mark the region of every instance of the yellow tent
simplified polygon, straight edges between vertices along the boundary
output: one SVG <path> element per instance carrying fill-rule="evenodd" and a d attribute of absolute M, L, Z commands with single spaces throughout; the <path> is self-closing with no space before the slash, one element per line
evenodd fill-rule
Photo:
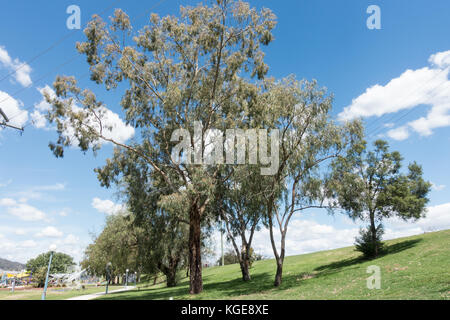
<path fill-rule="evenodd" d="M 23 278 L 28 277 L 30 276 L 30 272 L 23 272 L 21 273 L 16 275 L 17 278 Z"/>

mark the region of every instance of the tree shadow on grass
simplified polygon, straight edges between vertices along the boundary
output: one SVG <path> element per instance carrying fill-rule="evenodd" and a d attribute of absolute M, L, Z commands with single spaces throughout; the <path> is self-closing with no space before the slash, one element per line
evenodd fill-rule
<path fill-rule="evenodd" d="M 269 273 L 264 273 L 253 275 L 251 281 L 244 282 L 240 276 L 233 279 L 225 281 L 212 283 L 206 281 L 203 286 L 204 292 L 211 294 L 204 298 L 211 299 L 223 299 L 224 296 L 228 297 L 232 297 L 249 294 L 259 293 L 273 288 L 273 276 Z M 189 283 L 182 281 L 177 287 L 169 288 L 149 288 L 138 290 L 131 290 L 126 292 L 112 293 L 107 296 L 102 296 L 102 299 L 109 300 L 114 300 L 118 299 L 125 300 L 131 299 L 140 300 L 167 300 L 172 297 L 176 299 L 180 297 L 185 297 L 189 298 Z M 192 298 L 202 298 L 202 296 L 192 296 Z M 208 279 L 209 276 L 204 277 L 204 281 Z M 217 293 L 217 297 L 214 297 L 214 293 Z"/>
<path fill-rule="evenodd" d="M 211 299 L 236 298 L 240 296 L 267 292 L 271 290 L 284 290 L 301 285 L 302 282 L 310 279 L 328 275 L 339 272 L 343 268 L 354 266 L 356 269 L 359 264 L 376 259 L 369 259 L 359 256 L 359 257 L 337 261 L 315 268 L 313 273 L 303 272 L 287 274 L 283 275 L 283 281 L 281 286 L 277 288 L 274 287 L 274 273 L 260 273 L 251 275 L 252 280 L 244 282 L 238 273 L 236 273 L 236 278 L 219 282 L 210 282 L 209 279 L 215 277 L 215 275 L 204 276 L 204 292 L 209 294 L 203 298 Z M 196 296 L 189 296 L 189 284 L 188 279 L 183 279 L 177 287 L 169 288 L 154 287 L 114 294 L 113 292 L 107 296 L 103 296 L 102 299 L 116 299 L 155 300 L 160 299 L 167 300 L 172 297 L 176 299 L 184 297 L 198 299 L 203 299 L 202 295 Z M 396 243 L 385 247 L 383 251 L 377 258 L 380 258 L 386 255 L 393 254 L 409 249 L 417 245 L 422 239 L 416 239 Z"/>
<path fill-rule="evenodd" d="M 417 245 L 423 239 L 415 239 L 413 240 L 409 240 L 397 243 L 384 247 L 381 253 L 375 258 L 367 258 L 361 255 L 355 258 L 342 260 L 338 261 L 315 268 L 314 270 L 319 272 L 319 274 L 327 274 L 336 272 L 343 268 L 351 266 L 360 264 L 368 261 L 375 260 L 384 256 L 397 253 L 411 248 Z"/>
<path fill-rule="evenodd" d="M 384 251 L 381 253 L 380 257 L 385 255 L 397 253 L 411 248 L 415 246 L 420 242 L 423 240 L 419 238 L 420 239 L 409 240 L 393 244 L 385 247 Z"/>

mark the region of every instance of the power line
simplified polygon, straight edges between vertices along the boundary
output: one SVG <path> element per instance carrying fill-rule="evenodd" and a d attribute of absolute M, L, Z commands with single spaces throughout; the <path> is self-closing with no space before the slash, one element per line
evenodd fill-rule
<path fill-rule="evenodd" d="M 47 77 L 53 72 L 59 69 L 64 66 L 69 64 L 75 60 L 78 56 L 78 55 L 73 56 L 73 57 L 61 64 L 51 70 L 35 81 L 31 84 L 24 87 L 15 92 L 11 95 L 8 95 L 7 97 L 0 101 L 0 104 L 6 101 L 15 97 L 20 93 L 32 87 L 39 88 L 35 85 L 37 84 Z M 13 119 L 24 111 L 32 108 L 34 107 L 27 107 L 29 108 L 22 109 L 19 113 L 12 116 L 11 119 Z"/>
<path fill-rule="evenodd" d="M 383 118 L 383 117 L 387 116 L 388 113 L 384 114 L 383 115 L 366 126 L 366 129 L 370 129 L 368 128 L 373 127 L 374 124 L 381 121 Z M 433 77 L 436 78 L 442 73 L 445 71 L 447 71 L 447 68 L 445 68 L 441 70 Z M 414 88 L 408 92 L 408 96 L 409 95 L 413 94 L 415 90 L 414 89 Z M 419 88 L 417 89 L 422 89 L 420 88 Z"/>
<path fill-rule="evenodd" d="M 20 89 L 11 96 L 9 96 L 2 100 L 0 102 L 1 103 L 13 97 L 17 97 L 18 94 L 32 87 L 36 87 L 36 83 L 40 82 L 54 71 L 59 69 L 75 60 L 78 56 L 80 55 L 76 54 L 68 60 L 53 69 L 37 80 L 32 84 Z M 168 0 L 161 0 L 154 5 L 132 20 L 136 21 L 149 12 L 163 3 Z M 30 107 L 20 110 L 17 114 L 13 115 L 10 119 L 14 119 L 15 118 L 24 112 L 30 110 L 35 107 L 30 105 Z M 81 79 L 90 74 L 88 72 L 77 78 Z M 101 12 L 101 14 L 108 10 L 111 6 Z M 118 2 L 122 0 L 117 0 L 113 5 Z M 25 125 L 26 128 L 29 124 Z M 4 79 L 0 79 L 0 83 L 1 81 Z"/>
<path fill-rule="evenodd" d="M 415 111 L 418 109 L 412 108 L 413 109 L 409 110 L 402 115 L 395 114 L 391 117 L 388 119 L 391 121 L 396 122 L 401 120 Z M 385 126 L 378 126 L 367 135 L 370 136 L 374 136 L 374 135 L 379 133 L 384 127 Z M 439 88 L 444 85 L 447 84 L 448 80 L 446 80 L 431 90 L 430 93 L 434 92 Z M 412 104 L 413 106 L 419 104 L 419 100 L 417 98 L 416 100 L 416 104 Z M 434 94 L 430 96 L 432 97 L 437 96 Z M 444 69 L 442 70 L 447 70 L 448 68 Z"/>
<path fill-rule="evenodd" d="M 29 65 L 36 60 L 56 47 L 67 39 L 69 38 L 79 31 L 78 29 L 74 29 L 69 33 L 63 36 L 42 51 L 37 54 L 27 61 L 23 63 L 18 67 L 0 79 L 0 83 L 1 82 L 5 80 L 27 65 Z M 112 5 L 109 6 L 105 9 L 100 12 L 100 14 L 102 14 L 107 11 L 114 6 L 121 0 L 115 0 Z"/>

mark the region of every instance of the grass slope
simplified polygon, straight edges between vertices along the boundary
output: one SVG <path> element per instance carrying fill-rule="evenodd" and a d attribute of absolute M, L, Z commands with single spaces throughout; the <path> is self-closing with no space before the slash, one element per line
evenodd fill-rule
<path fill-rule="evenodd" d="M 251 270 L 252 281 L 246 283 L 241 280 L 239 265 L 230 265 L 205 269 L 203 273 L 204 285 L 204 292 L 198 295 L 188 295 L 189 280 L 184 278 L 176 288 L 166 288 L 164 283 L 147 287 L 144 283 L 136 290 L 104 296 L 99 299 L 168 299 L 172 297 L 176 299 L 450 299 L 450 230 L 449 230 L 386 241 L 387 253 L 374 260 L 362 260 L 359 253 L 355 252 L 353 246 L 339 249 L 289 257 L 285 259 L 283 282 L 280 288 L 273 288 L 275 268 L 274 260 L 257 261 Z M 367 290 L 366 280 L 371 274 L 365 273 L 369 265 L 378 265 L 381 269 L 381 289 Z"/>

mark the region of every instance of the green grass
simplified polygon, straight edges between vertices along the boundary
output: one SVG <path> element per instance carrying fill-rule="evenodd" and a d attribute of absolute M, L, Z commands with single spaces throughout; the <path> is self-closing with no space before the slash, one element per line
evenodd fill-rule
<path fill-rule="evenodd" d="M 255 262 L 251 270 L 252 281 L 242 282 L 239 266 L 235 265 L 208 268 L 203 270 L 204 292 L 198 295 L 188 295 L 189 280 L 184 278 L 176 288 L 166 288 L 163 282 L 152 287 L 147 283 L 141 284 L 136 290 L 103 296 L 98 299 L 168 299 L 172 297 L 176 299 L 268 299 L 450 299 L 450 230 L 385 241 L 387 253 L 374 260 L 363 260 L 358 252 L 352 247 L 288 257 L 285 260 L 282 285 L 278 288 L 273 287 L 275 268 L 274 259 Z M 369 265 L 378 265 L 381 269 L 381 289 L 368 290 L 366 280 L 370 275 L 365 272 Z"/>
<path fill-rule="evenodd" d="M 96 293 L 102 292 L 106 291 L 104 286 L 99 287 L 91 286 L 87 286 L 84 290 L 80 289 L 80 290 L 65 288 L 51 288 L 47 291 L 46 300 L 62 300 L 78 296 Z M 42 295 L 43 289 L 27 289 L 23 290 L 17 290 L 13 293 L 9 291 L 4 290 L 0 290 L 0 300 L 40 300 Z M 110 286 L 110 290 L 114 290 L 124 288 L 121 286 Z"/>

